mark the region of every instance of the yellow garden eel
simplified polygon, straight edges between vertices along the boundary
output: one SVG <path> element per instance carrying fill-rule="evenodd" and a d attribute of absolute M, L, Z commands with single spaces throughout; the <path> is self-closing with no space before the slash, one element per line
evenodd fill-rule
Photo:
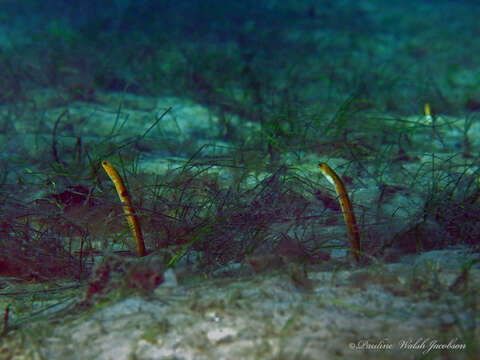
<path fill-rule="evenodd" d="M 361 245 L 359 233 L 352 205 L 344 184 L 340 177 L 336 174 L 330 166 L 321 161 L 318 165 L 324 175 L 331 184 L 335 186 L 336 193 L 338 197 L 342 210 L 347 227 L 349 240 L 350 241 L 351 251 L 356 261 L 360 261 L 361 249 Z"/>
<path fill-rule="evenodd" d="M 424 108 L 425 118 L 428 123 L 432 124 L 435 120 L 435 118 L 432 111 L 429 103 L 425 103 Z"/>
<path fill-rule="evenodd" d="M 122 179 L 116 169 L 112 165 L 111 163 L 106 160 L 102 160 L 102 165 L 104 169 L 114 184 L 121 202 L 122 202 L 125 214 L 126 214 L 128 222 L 133 233 L 136 243 L 138 256 L 146 256 L 146 252 L 142 235 L 141 229 L 137 218 L 134 212 L 134 209 L 128 192 Z"/>

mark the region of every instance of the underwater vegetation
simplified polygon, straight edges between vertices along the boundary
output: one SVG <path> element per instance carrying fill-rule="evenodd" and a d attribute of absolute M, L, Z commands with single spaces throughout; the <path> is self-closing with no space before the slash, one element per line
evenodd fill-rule
<path fill-rule="evenodd" d="M 17 40 L 12 29 L 10 46 L 0 45 L 0 204 L 0 285 L 16 283 L 74 288 L 83 305 L 100 303 L 119 290 L 149 296 L 173 270 L 180 284 L 208 279 L 253 277 L 258 274 L 285 273 L 299 292 L 310 293 L 321 280 L 310 275 L 316 271 L 360 271 L 355 285 L 382 284 L 397 296 L 421 295 L 440 298 L 440 290 L 460 296 L 477 312 L 475 281 L 471 279 L 479 264 L 480 238 L 480 185 L 479 176 L 480 122 L 477 60 L 470 55 L 480 51 L 479 44 L 464 26 L 431 29 L 432 24 L 441 24 L 445 12 L 426 16 L 420 11 L 400 24 L 393 24 L 379 16 L 382 4 L 373 11 L 356 4 L 345 8 L 330 0 L 324 7 L 290 1 L 233 3 L 216 1 L 140 1 L 108 14 L 95 1 L 77 5 L 81 14 L 74 23 L 51 2 L 35 33 Z M 436 286 L 443 269 L 434 267 L 419 274 L 415 268 L 406 280 L 383 275 L 384 266 L 427 253 L 452 248 L 467 249 L 475 258 L 455 265 L 459 273 L 443 287 Z M 17 328 L 20 305 L 6 304 L 3 335 Z M 466 4 L 456 14 L 465 22 L 476 20 Z M 463 337 L 474 337 L 478 328 L 462 328 Z M 390 20 L 404 11 L 393 4 Z M 32 1 L 21 5 L 44 12 Z M 466 41 L 465 48 L 457 48 L 459 34 Z M 134 26 L 140 16 L 144 26 Z M 449 55 L 440 50 L 454 48 Z M 96 20 L 88 15 L 99 11 Z M 226 21 L 232 10 L 236 17 Z"/>
<path fill-rule="evenodd" d="M 142 152 L 155 128 L 161 128 L 166 111 L 137 136 L 116 140 L 121 111 L 120 107 L 109 135 L 102 142 L 86 143 L 78 136 L 64 138 L 60 135 L 72 120 L 65 111 L 60 111 L 51 125 L 50 148 L 51 158 L 41 158 L 38 171 L 24 166 L 24 175 L 18 177 L 16 185 L 6 180 L 13 178 L 8 166 L 4 167 L 2 191 L 2 233 L 3 243 L 2 270 L 4 274 L 29 279 L 46 280 L 53 276 L 87 278 L 95 257 L 103 251 L 126 251 L 135 243 L 138 256 L 160 252 L 167 266 L 193 261 L 206 275 L 230 263 L 248 263 L 258 269 L 266 268 L 262 264 L 293 261 L 314 265 L 329 260 L 328 248 L 345 248 L 348 242 L 354 260 L 377 258 L 394 259 L 400 254 L 427 250 L 462 243 L 476 248 L 479 188 L 478 176 L 466 167 L 459 174 L 454 156 L 439 161 L 434 154 L 416 167 L 405 168 L 404 176 L 411 184 L 390 185 L 394 175 L 386 167 L 395 168 L 414 158 L 407 144 L 423 132 L 433 131 L 441 138 L 442 125 L 438 119 L 434 130 L 421 122 L 433 123 L 426 109 L 424 119 L 420 115 L 417 123 L 395 120 L 377 132 L 396 132 L 401 125 L 410 138 L 404 144 L 393 142 L 372 152 L 365 146 L 369 137 L 378 137 L 372 132 L 354 134 L 367 141 L 353 143 L 346 138 L 341 147 L 332 146 L 330 133 L 311 147 L 334 159 L 326 161 L 336 163 L 340 153 L 348 162 L 342 161 L 348 169 L 341 177 L 325 162 L 321 161 L 315 176 L 300 154 L 277 153 L 275 161 L 245 144 L 229 155 L 208 155 L 206 146 L 201 146 L 185 161 L 154 174 L 140 169 Z M 351 181 L 360 171 L 367 174 L 374 196 L 359 197 L 358 184 Z M 416 188 L 429 189 L 411 205 L 403 194 Z M 289 138 L 279 135 L 273 152 L 293 148 Z M 114 185 L 121 203 L 115 202 L 100 170 L 101 166 Z M 254 142 L 268 139 L 260 126 L 250 139 Z M 320 181 L 322 173 L 333 186 L 334 192 Z M 385 226 L 395 229 L 389 236 L 379 234 Z M 338 216 L 341 212 L 344 218 L 343 231 Z M 128 231 L 133 231 L 134 242 L 129 241 Z M 433 238 L 432 233 L 442 231 L 442 236 Z M 281 260 L 263 257 L 268 253 Z M 355 190 L 347 192 L 347 183 Z M 113 167 L 114 162 L 120 166 L 118 171 Z M 306 133 L 304 143 L 311 141 Z M 351 116 L 347 108 L 344 116 Z M 68 152 L 72 160 L 65 160 Z"/>

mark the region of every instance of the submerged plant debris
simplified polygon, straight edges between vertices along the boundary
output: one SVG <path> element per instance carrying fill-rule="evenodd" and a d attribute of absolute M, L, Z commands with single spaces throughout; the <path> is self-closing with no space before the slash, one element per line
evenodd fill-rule
<path fill-rule="evenodd" d="M 3 320 L 0 338 L 0 358 L 11 359 L 414 359 L 477 359 L 480 355 L 480 170 L 480 57 L 476 31 L 480 7 L 472 1 L 426 1 L 394 4 L 373 0 L 333 2 L 262 1 L 130 1 L 34 2 L 0 1 L 0 314 Z"/>

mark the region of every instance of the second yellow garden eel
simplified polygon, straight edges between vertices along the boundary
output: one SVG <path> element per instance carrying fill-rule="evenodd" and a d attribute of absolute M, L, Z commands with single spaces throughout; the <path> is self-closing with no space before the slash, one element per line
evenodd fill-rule
<path fill-rule="evenodd" d="M 351 248 L 351 252 L 357 262 L 360 262 L 361 252 L 361 243 L 358 229 L 352 205 L 344 184 L 340 177 L 336 174 L 330 166 L 324 162 L 320 162 L 318 165 L 323 174 L 332 185 L 334 185 L 342 210 L 346 224 Z"/>

